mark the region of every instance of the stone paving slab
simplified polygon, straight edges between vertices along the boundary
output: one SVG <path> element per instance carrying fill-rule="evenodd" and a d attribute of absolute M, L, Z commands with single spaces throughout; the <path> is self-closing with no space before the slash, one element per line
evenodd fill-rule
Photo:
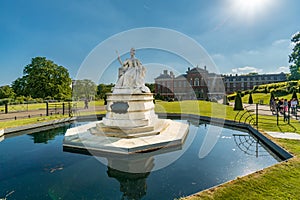
<path fill-rule="evenodd" d="M 265 132 L 269 135 L 275 138 L 288 139 L 300 140 L 300 134 L 289 132 Z"/>

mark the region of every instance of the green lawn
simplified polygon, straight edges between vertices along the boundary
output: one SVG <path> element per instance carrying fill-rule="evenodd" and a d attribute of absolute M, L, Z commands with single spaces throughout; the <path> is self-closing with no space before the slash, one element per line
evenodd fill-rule
<path fill-rule="evenodd" d="M 66 118 L 66 115 L 54 115 L 50 116 L 38 117 L 22 119 L 17 120 L 5 121 L 0 121 L 0 129 L 2 129 L 14 127 L 26 125 L 31 124 L 42 122 L 49 121 L 53 120 L 58 119 Z"/>
<path fill-rule="evenodd" d="M 8 108 L 9 112 L 16 111 L 39 110 L 43 109 L 44 111 L 46 108 L 46 103 L 35 103 L 33 104 L 25 104 L 9 105 Z M 96 100 L 98 101 L 93 101 L 89 102 L 89 106 L 100 106 L 104 105 L 104 101 L 102 100 Z M 72 104 L 76 104 L 78 108 L 84 108 L 84 101 L 73 101 Z M 49 106 L 55 106 L 55 104 L 59 107 L 62 107 L 62 103 L 64 102 L 55 102 L 57 103 L 49 103 Z M 0 107 L 0 113 L 3 113 L 5 110 L 5 106 L 3 105 L 1 106 Z M 66 107 L 68 103 L 69 102 L 65 102 Z"/>
<path fill-rule="evenodd" d="M 66 118 L 68 116 L 66 115 L 55 115 L 51 116 L 35 117 L 30 118 L 22 119 L 7 121 L 1 121 L 0 119 L 0 129 L 2 129 L 20 126 L 30 124 L 53 120 L 56 119 Z M 46 109 L 46 103 L 39 103 L 35 104 L 28 104 L 28 110 Z M 100 111 L 96 110 L 95 112 L 91 111 L 84 111 L 84 110 L 80 112 L 80 116 L 103 114 L 106 112 L 104 111 Z M 105 101 L 101 100 L 99 101 L 93 101 L 89 102 L 89 107 L 98 106 L 103 106 Z M 82 101 L 78 101 L 76 102 L 71 102 L 75 104 L 77 104 L 77 108 L 83 108 L 84 106 L 84 102 Z M 22 105 L 15 105 L 17 110 L 18 109 L 20 110 L 24 109 L 23 106 L 27 107 L 26 103 Z M 50 103 L 50 105 L 54 105 L 54 103 Z M 0 107 L 0 115 L 1 113 L 1 108 L 3 107 Z M 62 107 L 62 105 L 59 106 Z"/>
<path fill-rule="evenodd" d="M 300 195 L 300 141 L 277 139 L 271 139 L 275 142 L 287 150 L 294 155 L 294 158 L 284 162 L 275 165 L 263 170 L 247 176 L 242 177 L 212 189 L 201 192 L 191 197 L 185 198 L 193 200 L 202 199 L 299 199 Z M 176 113 L 199 114 L 203 116 L 217 117 L 218 118 L 233 120 L 238 112 L 231 107 L 220 104 L 203 101 L 190 101 L 172 102 L 156 101 L 155 108 L 155 112 L 166 113 Z M 261 132 L 268 131 L 280 131 L 287 132 L 296 129 L 295 132 L 300 133 L 300 123 L 295 120 L 291 120 L 291 125 L 285 125 L 281 119 L 279 126 L 276 125 L 276 116 L 259 116 L 259 128 Z M 4 127 L 8 127 L 34 123 L 41 121 L 57 119 L 53 117 L 62 118 L 64 116 L 56 116 L 52 117 L 48 117 L 27 119 L 8 122 L 0 122 L 0 129 Z M 103 102 L 98 102 L 95 104 L 103 105 Z"/>
<path fill-rule="evenodd" d="M 272 140 L 292 153 L 295 157 L 286 162 L 279 163 L 266 169 L 244 177 L 235 180 L 213 189 L 204 191 L 186 199 L 192 200 L 203 199 L 281 199 L 299 199 L 300 195 L 300 158 L 299 160 L 300 152 L 300 141 L 277 139 Z M 156 102 L 156 110 L 159 112 L 166 112 L 177 113 L 181 111 L 188 113 L 192 113 L 196 114 L 198 112 L 202 115 L 229 119 L 233 120 L 237 112 L 238 111 L 233 111 L 232 107 L 226 106 L 219 104 L 201 101 L 197 104 L 192 101 L 188 101 L 184 102 Z M 279 131 L 288 132 L 296 129 L 295 132 L 300 133 L 300 123 L 295 120 L 291 120 L 291 126 L 283 123 L 281 119 L 279 126 L 276 125 L 276 116 L 259 116 L 259 127 L 260 131 Z M 224 117 L 224 110 L 226 114 Z"/>
<path fill-rule="evenodd" d="M 253 102 L 254 103 L 260 103 L 260 100 L 264 101 L 263 102 L 263 104 L 269 104 L 270 100 L 270 93 L 264 94 L 266 93 L 254 93 L 252 94 Z M 292 94 L 288 94 L 288 95 L 276 97 L 274 98 L 284 99 L 288 99 L 289 101 L 292 97 Z M 249 94 L 242 96 L 242 102 L 244 103 L 248 103 L 249 98 Z M 234 100 L 233 100 L 229 102 L 234 102 Z M 299 94 L 298 95 L 299 97 Z"/>
<path fill-rule="evenodd" d="M 204 101 L 188 101 L 172 102 L 156 101 L 156 105 L 155 110 L 156 112 L 169 113 L 179 113 L 196 114 L 200 114 L 201 116 L 205 116 L 230 120 L 234 120 L 236 115 L 237 115 L 238 111 L 234 111 L 232 107 L 216 103 Z M 261 131 L 265 131 L 288 132 L 295 132 L 300 133 L 300 123 L 295 120 L 291 120 L 290 126 L 284 123 L 281 116 L 279 123 L 279 126 L 277 126 L 276 116 L 265 116 L 259 115 L 259 122 L 258 126 Z"/>

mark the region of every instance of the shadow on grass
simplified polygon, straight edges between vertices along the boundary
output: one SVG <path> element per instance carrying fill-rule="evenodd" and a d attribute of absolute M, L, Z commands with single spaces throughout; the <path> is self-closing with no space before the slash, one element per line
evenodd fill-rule
<path fill-rule="evenodd" d="M 287 124 L 289 123 L 285 124 L 281 125 L 283 124 L 279 125 L 278 126 L 278 127 L 280 131 L 280 132 L 284 132 L 281 127 L 283 127 L 290 126 L 293 130 L 294 133 L 297 129 L 291 124 Z"/>

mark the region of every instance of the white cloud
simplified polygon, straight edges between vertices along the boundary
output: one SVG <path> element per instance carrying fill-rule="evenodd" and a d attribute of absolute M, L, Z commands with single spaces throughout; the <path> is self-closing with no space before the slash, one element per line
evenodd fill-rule
<path fill-rule="evenodd" d="M 272 46 L 277 46 L 280 45 L 278 46 L 284 45 L 285 46 L 289 46 L 290 42 L 290 40 L 286 39 L 281 39 L 274 41 L 272 44 Z"/>
<path fill-rule="evenodd" d="M 282 67 L 278 67 L 273 73 L 279 73 L 283 72 L 286 73 L 290 73 L 290 70 L 288 66 L 280 66 Z"/>
<path fill-rule="evenodd" d="M 263 71 L 263 69 L 259 69 L 254 67 L 249 66 L 245 66 L 245 67 L 234 68 L 231 70 L 233 73 L 240 74 L 255 73 L 262 73 Z"/>
<path fill-rule="evenodd" d="M 291 45 L 289 39 L 280 39 L 274 41 L 268 45 L 253 49 L 243 50 L 234 54 L 229 54 L 223 53 L 225 54 L 216 53 L 211 56 L 216 64 L 219 68 L 222 73 L 227 73 L 231 71 L 233 73 L 249 72 L 266 73 L 274 73 L 275 71 L 282 72 L 279 70 L 284 70 L 284 72 L 290 71 L 286 68 L 279 68 L 282 66 L 289 66 L 288 60 L 288 56 L 291 52 Z"/>

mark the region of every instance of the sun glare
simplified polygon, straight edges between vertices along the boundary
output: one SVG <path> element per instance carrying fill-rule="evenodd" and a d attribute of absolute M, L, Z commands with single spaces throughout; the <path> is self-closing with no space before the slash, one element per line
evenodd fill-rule
<path fill-rule="evenodd" d="M 248 22 L 252 22 L 266 14 L 270 12 L 271 12 L 271 8 L 275 2 L 274 0 L 230 0 L 229 3 L 230 3 L 230 7 L 229 11 L 231 16 L 233 16 L 238 20 L 242 20 L 243 22 L 247 21 Z"/>

